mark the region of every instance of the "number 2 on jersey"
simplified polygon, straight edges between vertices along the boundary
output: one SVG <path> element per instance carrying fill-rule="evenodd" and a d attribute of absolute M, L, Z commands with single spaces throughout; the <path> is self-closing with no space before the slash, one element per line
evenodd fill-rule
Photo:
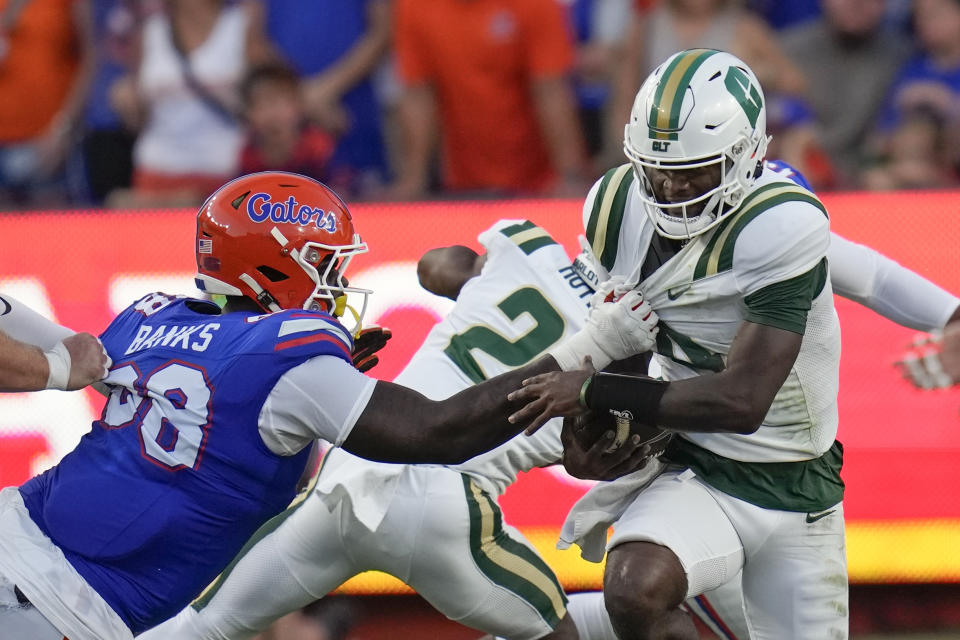
<path fill-rule="evenodd" d="M 152 462 L 173 471 L 187 467 L 195 469 L 199 463 L 205 440 L 206 430 L 210 423 L 210 410 L 209 403 L 212 391 L 202 370 L 184 362 L 170 361 L 145 376 L 132 363 L 113 368 L 108 379 L 115 386 L 106 404 L 101 422 L 106 429 L 119 429 L 133 426 L 139 429 L 142 454 Z"/>
<path fill-rule="evenodd" d="M 476 349 L 488 354 L 509 367 L 521 366 L 560 340 L 565 330 L 565 322 L 562 316 L 540 291 L 531 287 L 524 287 L 512 293 L 496 306 L 512 321 L 527 312 L 536 323 L 534 327 L 514 341 L 486 326 L 474 326 L 452 337 L 444 352 L 475 384 L 485 380 L 486 376 L 481 367 L 470 351 Z"/>

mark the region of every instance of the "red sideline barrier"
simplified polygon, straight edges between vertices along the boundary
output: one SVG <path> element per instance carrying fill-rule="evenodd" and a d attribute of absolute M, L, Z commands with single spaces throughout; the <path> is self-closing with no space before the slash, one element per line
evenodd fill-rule
<path fill-rule="evenodd" d="M 849 301 L 837 300 L 843 332 L 840 404 L 840 438 L 846 446 L 844 477 L 848 486 L 846 506 L 851 577 L 867 581 L 960 581 L 960 390 L 920 392 L 904 383 L 892 365 L 915 335 Z M 0 215 L 0 289 L 78 330 L 102 331 L 115 313 L 143 291 L 192 292 L 194 215 L 191 210 L 124 213 L 94 211 Z M 415 261 L 428 248 L 463 243 L 479 249 L 475 236 L 498 218 L 530 218 L 546 228 L 573 254 L 581 227 L 579 201 L 512 201 L 508 202 L 359 205 L 352 207 L 357 227 L 372 252 L 355 260 L 348 275 L 354 284 L 375 289 L 367 319 L 393 328 L 394 336 L 374 374 L 388 380 L 398 372 L 449 302 L 421 291 L 415 277 Z M 960 292 L 960 192 L 935 193 L 837 194 L 824 196 L 835 232 L 878 249 L 954 292 Z M 0 485 L 17 484 L 56 461 L 73 447 L 102 405 L 96 394 L 43 393 L 0 396 Z M 538 470 L 522 480 L 501 500 L 508 520 L 524 529 L 555 562 L 568 585 L 597 586 L 598 570 L 567 553 L 548 550 L 564 513 L 585 487 L 553 471 Z M 387 583 L 375 581 L 361 590 L 386 588 Z"/>

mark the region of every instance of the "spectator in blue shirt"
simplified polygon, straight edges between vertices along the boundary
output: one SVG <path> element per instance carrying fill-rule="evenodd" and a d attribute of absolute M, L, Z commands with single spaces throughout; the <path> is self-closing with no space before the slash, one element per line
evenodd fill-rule
<path fill-rule="evenodd" d="M 280 52 L 304 80 L 303 91 L 308 117 L 339 139 L 329 165 L 328 184 L 349 199 L 370 195 L 384 182 L 387 169 L 380 110 L 372 79 L 388 48 L 390 31 L 390 3 L 386 0 L 271 0 L 265 4 L 267 33 Z"/>

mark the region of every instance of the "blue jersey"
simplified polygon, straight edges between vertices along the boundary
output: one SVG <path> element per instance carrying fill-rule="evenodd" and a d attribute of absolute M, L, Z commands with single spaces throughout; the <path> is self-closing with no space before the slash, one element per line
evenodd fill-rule
<path fill-rule="evenodd" d="M 151 294 L 121 313 L 100 337 L 114 363 L 106 382 L 113 389 L 100 419 L 59 464 L 19 488 L 31 517 L 63 552 L 69 562 L 136 634 L 179 612 L 224 568 L 259 525 L 289 505 L 306 462 L 308 449 L 288 458 L 274 454 L 265 445 L 258 431 L 258 416 L 269 393 L 284 372 L 318 355 L 330 355 L 350 361 L 351 337 L 334 318 L 324 313 L 295 310 L 259 316 L 246 313 L 219 314 L 219 308 L 209 302 Z"/>
<path fill-rule="evenodd" d="M 812 192 L 813 188 L 804 176 L 795 168 L 784 161 L 780 160 L 767 160 L 765 163 L 765 169 L 771 171 L 775 174 L 784 178 L 788 179 L 802 187 Z"/>

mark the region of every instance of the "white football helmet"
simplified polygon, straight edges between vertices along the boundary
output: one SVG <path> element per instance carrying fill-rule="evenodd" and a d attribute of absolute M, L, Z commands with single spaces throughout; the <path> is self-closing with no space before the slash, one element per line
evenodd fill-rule
<path fill-rule="evenodd" d="M 710 229 L 738 208 L 761 169 L 767 146 L 765 100 L 757 78 L 745 63 L 729 53 L 707 49 L 692 49 L 673 54 L 645 80 L 635 99 L 629 122 L 625 128 L 624 151 L 634 168 L 643 204 L 658 233 L 671 239 L 689 239 Z M 716 164 L 720 165 L 720 180 L 718 185 L 690 199 L 679 202 L 662 202 L 656 197 L 646 169 L 655 168 L 666 170 L 692 169 Z M 700 213 L 688 215 L 687 208 L 701 202 L 705 203 Z"/>

